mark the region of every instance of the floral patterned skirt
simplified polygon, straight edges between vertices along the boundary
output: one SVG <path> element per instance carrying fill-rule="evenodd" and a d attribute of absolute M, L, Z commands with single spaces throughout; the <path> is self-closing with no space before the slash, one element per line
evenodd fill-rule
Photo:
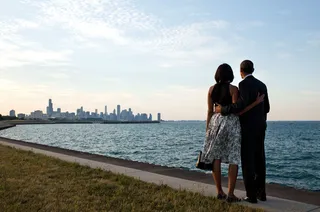
<path fill-rule="evenodd" d="M 233 164 L 239 165 L 241 161 L 241 128 L 239 118 L 238 116 L 231 114 L 232 115 L 223 116 L 220 114 L 214 114 L 211 119 L 209 124 L 207 133 L 202 153 L 201 161 L 208 166 L 212 166 L 213 160 L 220 159 L 222 163 Z"/>

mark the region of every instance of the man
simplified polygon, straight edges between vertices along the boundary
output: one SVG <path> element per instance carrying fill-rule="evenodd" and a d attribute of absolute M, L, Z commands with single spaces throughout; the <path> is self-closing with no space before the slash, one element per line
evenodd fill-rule
<path fill-rule="evenodd" d="M 220 105 L 215 108 L 215 112 L 221 113 L 222 115 L 235 114 L 240 112 L 247 106 L 254 102 L 259 94 L 265 95 L 264 102 L 256 106 L 247 112 L 240 116 L 240 120 L 242 132 L 241 153 L 242 167 L 243 177 L 247 195 L 244 200 L 251 203 L 257 203 L 257 198 L 261 201 L 266 201 L 265 181 L 266 177 L 266 168 L 264 144 L 265 134 L 267 123 L 267 113 L 269 113 L 270 108 L 267 89 L 266 85 L 262 82 L 255 78 L 252 74 L 254 71 L 254 66 L 252 61 L 248 60 L 244 60 L 240 66 L 240 74 L 243 80 L 239 84 L 239 98 L 237 102 L 233 104 L 221 107 Z"/>

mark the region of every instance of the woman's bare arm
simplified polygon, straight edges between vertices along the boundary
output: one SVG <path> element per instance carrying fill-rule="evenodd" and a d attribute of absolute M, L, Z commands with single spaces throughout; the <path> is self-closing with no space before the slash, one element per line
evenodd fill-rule
<path fill-rule="evenodd" d="M 240 115 L 239 116 L 250 110 L 254 107 L 262 102 L 264 98 L 264 95 L 261 95 L 261 96 L 258 94 L 256 101 L 249 105 L 243 110 L 239 113 L 236 115 Z M 232 103 L 236 103 L 239 97 L 239 91 L 237 87 L 236 86 L 232 86 L 230 87 L 230 91 L 232 98 Z"/>
<path fill-rule="evenodd" d="M 261 97 L 259 93 L 258 94 L 257 99 L 252 103 L 249 105 L 243 110 L 239 113 L 236 115 L 240 115 L 239 116 L 245 113 L 250 110 L 254 107 L 261 103 L 262 101 L 263 103 L 264 97 L 266 95 L 262 94 Z"/>
<path fill-rule="evenodd" d="M 211 93 L 213 89 L 214 86 L 213 86 L 209 88 L 207 99 L 208 109 L 207 116 L 206 127 L 206 132 L 208 129 L 209 124 L 214 112 L 213 111 L 213 103 L 211 97 Z"/>
<path fill-rule="evenodd" d="M 233 104 L 237 102 L 238 100 L 239 92 L 237 87 L 235 86 L 230 85 L 230 93 L 232 97 L 232 102 Z"/>

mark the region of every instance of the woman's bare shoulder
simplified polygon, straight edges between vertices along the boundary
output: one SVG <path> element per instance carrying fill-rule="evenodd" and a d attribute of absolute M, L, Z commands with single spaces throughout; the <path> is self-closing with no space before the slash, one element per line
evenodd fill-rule
<path fill-rule="evenodd" d="M 214 85 L 213 85 L 209 87 L 209 92 L 207 93 L 211 94 L 214 87 Z"/>
<path fill-rule="evenodd" d="M 238 87 L 234 85 L 230 84 L 230 89 L 234 90 L 238 90 Z"/>
<path fill-rule="evenodd" d="M 238 92 L 238 87 L 231 84 L 230 85 L 230 93 L 234 93 Z"/>

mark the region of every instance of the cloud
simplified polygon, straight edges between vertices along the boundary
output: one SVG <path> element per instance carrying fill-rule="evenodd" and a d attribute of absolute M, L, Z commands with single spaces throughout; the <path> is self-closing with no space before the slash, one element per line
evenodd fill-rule
<path fill-rule="evenodd" d="M 41 2 L 32 2 L 32 4 L 40 9 L 41 13 L 39 14 L 39 18 L 43 18 L 44 23 L 51 26 L 58 26 L 68 31 L 75 36 L 86 38 L 99 38 L 109 40 L 118 44 L 123 45 L 127 43 L 126 33 L 131 30 L 141 30 L 152 29 L 155 19 L 142 13 L 136 9 L 130 1 L 121 0 L 117 1 L 85 0 L 80 2 L 75 0 L 67 0 L 63 1 L 55 0 L 48 0 Z"/>
<path fill-rule="evenodd" d="M 309 46 L 316 47 L 320 47 L 320 31 L 316 31 L 314 32 L 308 32 L 307 34 L 308 38 L 307 43 Z"/>
<path fill-rule="evenodd" d="M 229 24 L 224 21 L 209 21 L 207 22 L 197 23 L 181 26 L 159 29 L 158 33 L 152 38 L 145 40 L 137 41 L 136 44 L 138 44 L 136 48 L 147 53 L 153 54 L 160 58 L 164 61 L 165 67 L 184 66 L 189 66 L 210 61 L 211 62 L 222 58 L 227 54 L 233 51 L 234 47 L 227 41 L 221 37 L 212 35 L 213 30 L 217 34 L 227 28 Z"/>
<path fill-rule="evenodd" d="M 314 38 L 310 40 L 307 41 L 308 44 L 314 47 L 319 47 L 320 45 L 320 35 L 319 38 Z"/>
<path fill-rule="evenodd" d="M 0 22 L 1 33 L 0 34 L 0 69 L 4 70 L 5 69 L 11 67 L 17 67 L 27 65 L 37 64 L 44 65 L 58 65 L 65 64 L 68 60 L 69 56 L 72 54 L 72 50 L 51 50 L 43 47 L 36 42 L 28 40 L 20 34 L 25 30 L 35 29 L 39 27 L 39 24 L 31 21 L 20 19 L 15 19 L 11 21 Z"/>
<path fill-rule="evenodd" d="M 156 56 L 172 66 L 182 66 L 216 60 L 233 51 L 233 45 L 225 40 L 219 33 L 228 28 L 229 23 L 222 20 L 217 20 L 188 24 L 181 26 L 166 27 L 161 19 L 152 15 L 142 12 L 134 5 L 132 1 L 124 0 L 115 1 L 85 0 L 80 2 L 75 0 L 48 0 L 43 2 L 32 2 L 33 5 L 40 9 L 39 17 L 45 25 L 58 27 L 68 32 L 71 38 L 67 40 L 80 44 L 83 49 L 83 47 L 92 48 L 98 47 L 99 50 L 108 49 L 113 45 L 123 46 L 131 51 L 136 53 Z M 216 36 L 211 35 L 216 32 Z"/>
<path fill-rule="evenodd" d="M 19 50 L 1 52 L 0 55 L 0 69 L 4 69 L 10 67 L 14 67 L 28 65 L 36 64 L 41 65 L 66 65 L 68 60 L 69 55 L 71 55 L 73 51 L 67 50 L 61 51 L 39 50 L 27 50 L 17 49 Z"/>

